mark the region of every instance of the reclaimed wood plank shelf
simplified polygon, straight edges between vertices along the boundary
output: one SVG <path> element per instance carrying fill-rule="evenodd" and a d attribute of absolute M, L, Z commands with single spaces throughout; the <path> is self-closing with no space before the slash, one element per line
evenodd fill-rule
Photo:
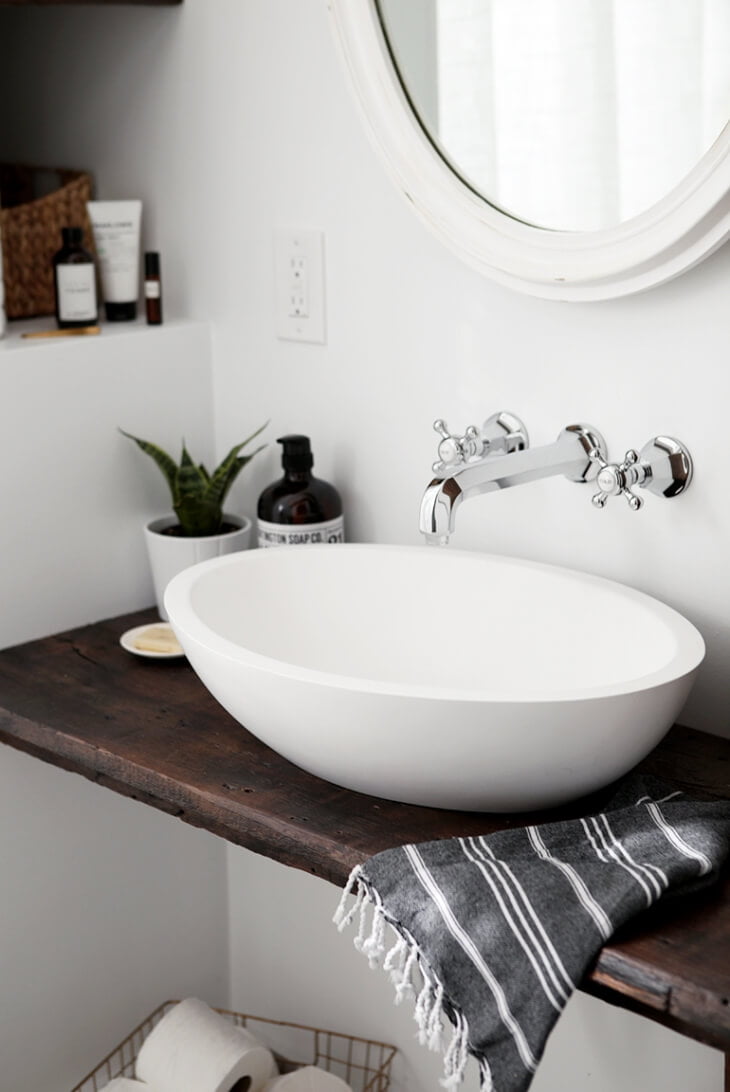
<path fill-rule="evenodd" d="M 487 833 L 537 818 L 452 812 L 398 804 L 344 790 L 300 770 L 241 728 L 209 695 L 185 660 L 159 662 L 133 658 L 118 645 L 122 631 L 155 618 L 151 610 L 93 624 L 0 652 L 0 741 L 171 814 L 242 846 L 342 886 L 352 867 L 374 853 L 393 845 L 470 833 Z M 607 1001 L 645 1015 L 688 1036 L 730 1053 L 730 876 L 704 893 L 668 902 L 638 918 L 604 947 L 580 988 Z M 642 766 L 646 771 L 716 796 L 730 796 L 730 741 L 676 726 Z M 560 814 L 583 813 L 602 799 L 599 794 Z"/>

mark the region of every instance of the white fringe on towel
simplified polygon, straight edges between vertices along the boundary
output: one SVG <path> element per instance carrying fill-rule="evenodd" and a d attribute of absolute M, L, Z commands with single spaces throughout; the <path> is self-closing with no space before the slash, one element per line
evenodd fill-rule
<path fill-rule="evenodd" d="M 418 1041 L 432 1050 L 443 1052 L 444 1075 L 440 1083 L 445 1089 L 453 1089 L 463 1080 L 468 1059 L 469 1027 L 463 1014 L 452 1009 L 453 1034 L 447 1046 L 443 1041 L 443 1019 L 448 1017 L 444 1004 L 444 987 L 427 963 L 410 933 L 386 915 L 379 894 L 365 881 L 361 866 L 357 865 L 350 874 L 333 919 L 340 933 L 358 917 L 358 931 L 353 945 L 367 957 L 371 968 L 381 968 L 389 973 L 395 989 L 394 1004 L 400 1004 L 407 995 L 414 999 L 414 1019 L 418 1027 Z M 480 1064 L 481 1092 L 494 1092 L 488 1064 Z M 347 897 L 354 887 L 355 899 L 347 909 Z M 416 969 L 420 977 L 418 993 L 413 980 Z M 389 947 L 386 943 L 387 929 L 391 932 Z"/>

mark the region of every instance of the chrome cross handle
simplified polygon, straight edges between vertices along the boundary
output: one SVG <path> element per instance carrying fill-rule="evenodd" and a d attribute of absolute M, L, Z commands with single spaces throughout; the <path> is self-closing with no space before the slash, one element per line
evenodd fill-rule
<path fill-rule="evenodd" d="M 598 450 L 594 449 L 590 454 L 600 467 L 596 479 L 600 491 L 592 497 L 592 503 L 598 508 L 603 508 L 610 496 L 624 496 L 631 510 L 638 511 L 644 502 L 631 488 L 636 486 L 666 498 L 677 496 L 689 485 L 692 475 L 692 461 L 689 452 L 681 442 L 667 436 L 658 436 L 647 442 L 638 454 L 633 448 L 626 452 L 624 460 L 617 464 L 607 463 Z"/>
<path fill-rule="evenodd" d="M 451 434 L 444 420 L 440 419 L 434 421 L 433 428 L 441 437 L 437 452 L 438 458 L 432 468 L 435 474 L 444 474 L 454 468 L 488 454 L 505 453 L 526 449 L 529 445 L 529 439 L 525 426 L 519 418 L 509 412 L 501 412 L 492 415 L 484 422 L 480 429 L 473 425 L 467 427 L 463 436 Z"/>
<path fill-rule="evenodd" d="M 444 419 L 437 419 L 433 424 L 434 430 L 442 437 L 437 450 L 438 459 L 433 465 L 434 472 L 440 472 L 465 462 L 470 458 L 477 457 L 482 454 L 484 446 L 478 429 L 473 424 L 467 427 L 463 436 L 458 436 L 449 432 Z"/>
<path fill-rule="evenodd" d="M 638 511 L 643 505 L 643 500 L 630 490 L 631 485 L 642 484 L 643 480 L 640 476 L 642 472 L 637 465 L 639 457 L 637 452 L 633 448 L 626 452 L 623 462 L 619 464 L 608 464 L 597 450 L 593 449 L 590 456 L 597 461 L 600 468 L 596 478 L 596 482 L 600 488 L 599 492 L 593 495 L 592 502 L 597 508 L 603 508 L 610 496 L 624 496 L 630 508 L 634 511 Z"/>

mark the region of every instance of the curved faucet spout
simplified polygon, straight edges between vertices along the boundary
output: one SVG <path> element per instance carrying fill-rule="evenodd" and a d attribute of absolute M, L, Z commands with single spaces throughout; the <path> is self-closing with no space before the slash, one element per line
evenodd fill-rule
<path fill-rule="evenodd" d="M 446 475 L 434 478 L 427 487 L 422 498 L 419 524 L 421 532 L 430 539 L 445 539 L 454 531 L 456 509 L 463 500 L 469 497 L 522 484 L 542 478 L 562 474 L 574 481 L 586 481 L 595 476 L 597 465 L 597 452 L 605 457 L 605 444 L 600 434 L 589 425 L 572 425 L 564 429 L 553 444 L 503 453 L 491 454 L 464 463 L 453 469 Z"/>
<path fill-rule="evenodd" d="M 431 482 L 422 497 L 419 523 L 421 531 L 430 538 L 444 542 L 454 530 L 456 510 L 464 495 L 454 476 L 444 479 L 435 478 Z"/>

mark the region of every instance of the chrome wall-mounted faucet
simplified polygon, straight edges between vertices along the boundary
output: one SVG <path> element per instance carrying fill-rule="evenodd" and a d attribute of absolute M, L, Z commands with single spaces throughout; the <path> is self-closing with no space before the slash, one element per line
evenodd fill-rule
<path fill-rule="evenodd" d="M 596 480 L 600 490 L 592 497 L 595 507 L 603 508 L 609 496 L 624 495 L 633 511 L 641 508 L 642 500 L 631 489 L 636 486 L 664 497 L 676 496 L 688 487 L 692 474 L 692 460 L 684 445 L 669 437 L 654 437 L 637 453 L 631 449 L 620 464 L 608 463 L 605 440 L 593 426 L 582 424 L 570 425 L 563 429 L 554 443 L 530 449 L 527 430 L 519 418 L 503 411 L 487 419 L 481 428 L 469 426 L 462 437 L 450 434 L 443 420 L 434 421 L 434 428 L 440 436 L 437 461 L 433 465 L 434 477 L 425 490 L 420 508 L 420 530 L 431 541 L 445 542 L 454 530 L 456 509 L 465 498 L 560 474 L 575 482 Z"/>

